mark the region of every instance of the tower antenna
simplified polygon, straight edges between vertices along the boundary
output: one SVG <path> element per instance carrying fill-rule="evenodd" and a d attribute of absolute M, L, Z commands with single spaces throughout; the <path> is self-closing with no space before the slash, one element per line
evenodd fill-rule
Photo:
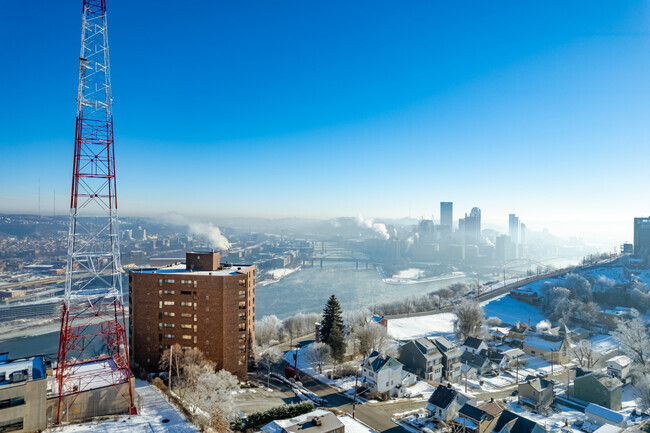
<path fill-rule="evenodd" d="M 75 401 L 82 392 L 101 387 L 114 386 L 116 401 L 123 398 L 125 412 L 135 414 L 126 336 L 120 256 L 113 130 L 111 85 L 105 0 L 83 0 L 83 9 L 75 139 L 64 303 L 62 309 L 60 337 L 57 361 L 55 392 L 58 396 L 57 424 L 77 412 L 83 412 L 83 406 L 75 407 Z"/>

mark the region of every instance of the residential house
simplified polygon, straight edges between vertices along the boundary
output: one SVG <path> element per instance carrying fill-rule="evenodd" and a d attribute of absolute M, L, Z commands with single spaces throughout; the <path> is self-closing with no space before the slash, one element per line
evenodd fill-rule
<path fill-rule="evenodd" d="M 502 352 L 507 360 L 508 366 L 511 368 L 516 368 L 517 366 L 521 367 L 527 365 L 527 358 L 525 353 L 522 349 L 514 348 Z"/>
<path fill-rule="evenodd" d="M 531 420 L 523 417 L 507 410 L 504 410 L 499 417 L 493 430 L 494 433 L 546 433 L 546 431 L 543 427 Z"/>
<path fill-rule="evenodd" d="M 480 376 L 482 376 L 489 372 L 494 370 L 491 366 L 489 358 L 485 355 L 468 352 L 464 352 L 461 357 L 461 371 L 468 376 L 466 378 L 476 379 Z"/>
<path fill-rule="evenodd" d="M 517 324 L 509 329 L 508 335 L 506 339 L 515 343 L 519 342 L 520 344 L 524 340 L 530 329 L 529 325 L 527 323 L 523 323 L 517 322 Z"/>
<path fill-rule="evenodd" d="M 373 315 L 371 319 L 372 322 L 387 328 L 388 323 L 388 319 L 387 319 L 382 315 Z"/>
<path fill-rule="evenodd" d="M 630 374 L 632 360 L 628 357 L 624 355 L 620 355 L 609 359 L 607 362 L 607 374 L 611 377 L 615 377 L 619 379 L 625 383 L 628 378 L 629 378 Z"/>
<path fill-rule="evenodd" d="M 490 363 L 490 370 L 495 371 L 503 370 L 508 367 L 508 359 L 503 352 L 490 348 L 489 349 L 480 351 L 480 355 L 487 357 Z"/>
<path fill-rule="evenodd" d="M 290 419 L 280 420 L 275 420 L 267 424 L 260 429 L 264 433 L 345 433 L 345 426 L 341 420 L 333 413 L 322 409 L 318 409 L 311 412 Z"/>
<path fill-rule="evenodd" d="M 488 346 L 485 341 L 474 337 L 467 337 L 460 349 L 463 352 L 467 352 L 475 354 L 479 353 L 483 350 L 487 350 Z"/>
<path fill-rule="evenodd" d="M 442 355 L 435 346 L 429 339 L 423 337 L 418 339 L 412 340 L 401 346 L 399 350 L 399 360 L 404 366 L 403 368 L 415 374 L 428 381 L 440 382 L 442 375 Z"/>
<path fill-rule="evenodd" d="M 503 409 L 499 404 L 494 401 L 494 399 L 491 399 L 491 401 L 478 406 L 479 409 L 481 409 L 491 415 L 498 419 L 498 418 L 503 411 Z"/>
<path fill-rule="evenodd" d="M 492 327 L 490 328 L 489 329 L 490 335 L 493 340 L 503 343 L 508 336 L 509 334 L 509 328 L 505 327 Z"/>
<path fill-rule="evenodd" d="M 361 365 L 363 382 L 368 385 L 368 389 L 372 392 L 387 393 L 392 397 L 405 395 L 405 387 L 412 385 L 417 381 L 415 376 L 403 370 L 403 365 L 397 360 L 389 356 L 385 356 L 373 351 Z"/>
<path fill-rule="evenodd" d="M 47 426 L 46 406 L 47 380 L 47 374 L 44 360 L 42 356 L 10 361 L 7 353 L 1 353 L 0 358 L 0 432 L 30 432 L 44 430 Z"/>
<path fill-rule="evenodd" d="M 454 419 L 457 415 L 459 410 L 465 403 L 476 404 L 476 399 L 472 396 L 463 393 L 448 386 L 439 385 L 428 400 L 427 409 L 428 416 L 437 422 L 448 422 Z"/>
<path fill-rule="evenodd" d="M 459 380 L 461 375 L 461 361 L 460 363 L 461 353 L 459 349 L 445 337 L 436 337 L 432 339 L 432 341 L 440 352 L 442 356 L 442 362 L 443 368 L 442 373 L 444 378 L 448 381 L 455 382 Z"/>
<path fill-rule="evenodd" d="M 621 427 L 626 427 L 626 421 L 627 417 L 624 415 L 596 404 L 590 403 L 585 409 L 585 416 L 587 422 L 596 426 L 602 426 L 606 424 Z"/>
<path fill-rule="evenodd" d="M 574 381 L 574 397 L 583 401 L 596 404 L 615 411 L 621 410 L 622 405 L 622 382 L 616 378 L 612 378 L 605 376 L 597 377 L 592 373 L 576 377 Z"/>
<path fill-rule="evenodd" d="M 545 414 L 547 413 L 554 399 L 553 385 L 550 381 L 537 377 L 527 376 L 526 381 L 518 384 L 518 399 L 521 404 L 528 406 L 538 413 Z"/>
<path fill-rule="evenodd" d="M 458 416 L 453 419 L 458 428 L 454 428 L 454 432 L 459 433 L 490 433 L 496 422 L 499 416 L 495 416 L 480 408 L 470 404 L 465 403 L 458 412 Z"/>
<path fill-rule="evenodd" d="M 631 312 L 631 308 L 623 307 L 616 307 L 613 309 L 606 309 L 598 313 L 598 318 L 597 322 L 605 325 L 608 329 L 613 330 L 617 328 L 619 320 L 630 316 Z"/>
<path fill-rule="evenodd" d="M 525 337 L 522 348 L 526 355 L 540 358 L 550 363 L 557 364 L 564 364 L 570 362 L 570 340 L 568 336 L 545 335 L 534 333 L 528 333 Z"/>

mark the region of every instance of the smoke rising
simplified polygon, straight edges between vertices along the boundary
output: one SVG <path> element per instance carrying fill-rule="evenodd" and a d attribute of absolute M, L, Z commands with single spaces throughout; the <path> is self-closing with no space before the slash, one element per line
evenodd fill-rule
<path fill-rule="evenodd" d="M 188 226 L 189 230 L 193 235 L 205 237 L 209 242 L 209 247 L 219 250 L 226 250 L 230 248 L 230 244 L 226 237 L 221 232 L 219 228 L 210 223 L 190 223 Z"/>
<path fill-rule="evenodd" d="M 378 234 L 384 239 L 386 240 L 390 238 L 390 236 L 384 223 L 374 223 L 374 220 L 371 218 L 365 219 L 362 215 L 358 215 L 356 219 L 357 224 L 361 227 L 365 227 L 374 231 Z"/>

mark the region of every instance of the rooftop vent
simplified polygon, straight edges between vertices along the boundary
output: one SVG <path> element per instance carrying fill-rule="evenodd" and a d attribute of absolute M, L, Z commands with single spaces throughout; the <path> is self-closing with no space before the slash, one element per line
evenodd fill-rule
<path fill-rule="evenodd" d="M 321 417 L 317 416 L 316 416 L 312 418 L 312 423 L 316 426 L 320 426 L 322 425 L 322 421 Z"/>

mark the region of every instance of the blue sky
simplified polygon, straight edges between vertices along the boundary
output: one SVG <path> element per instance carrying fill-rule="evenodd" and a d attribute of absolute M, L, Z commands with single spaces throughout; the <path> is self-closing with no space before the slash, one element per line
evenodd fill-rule
<path fill-rule="evenodd" d="M 496 1 L 353 1 L 130 2 L 108 1 L 119 200 L 122 215 L 156 215 L 172 212 L 201 216 L 327 217 L 362 214 L 373 217 L 438 216 L 438 201 L 453 200 L 456 214 L 481 206 L 485 220 L 504 222 L 512 211 L 534 228 L 549 227 L 557 232 L 577 222 L 604 223 L 630 241 L 632 216 L 649 215 L 650 28 L 648 3 L 643 1 Z M 0 212 L 37 211 L 39 179 L 43 212 L 52 210 L 52 190 L 56 189 L 58 212 L 65 213 L 71 178 L 81 10 L 81 1 L 0 2 Z"/>

